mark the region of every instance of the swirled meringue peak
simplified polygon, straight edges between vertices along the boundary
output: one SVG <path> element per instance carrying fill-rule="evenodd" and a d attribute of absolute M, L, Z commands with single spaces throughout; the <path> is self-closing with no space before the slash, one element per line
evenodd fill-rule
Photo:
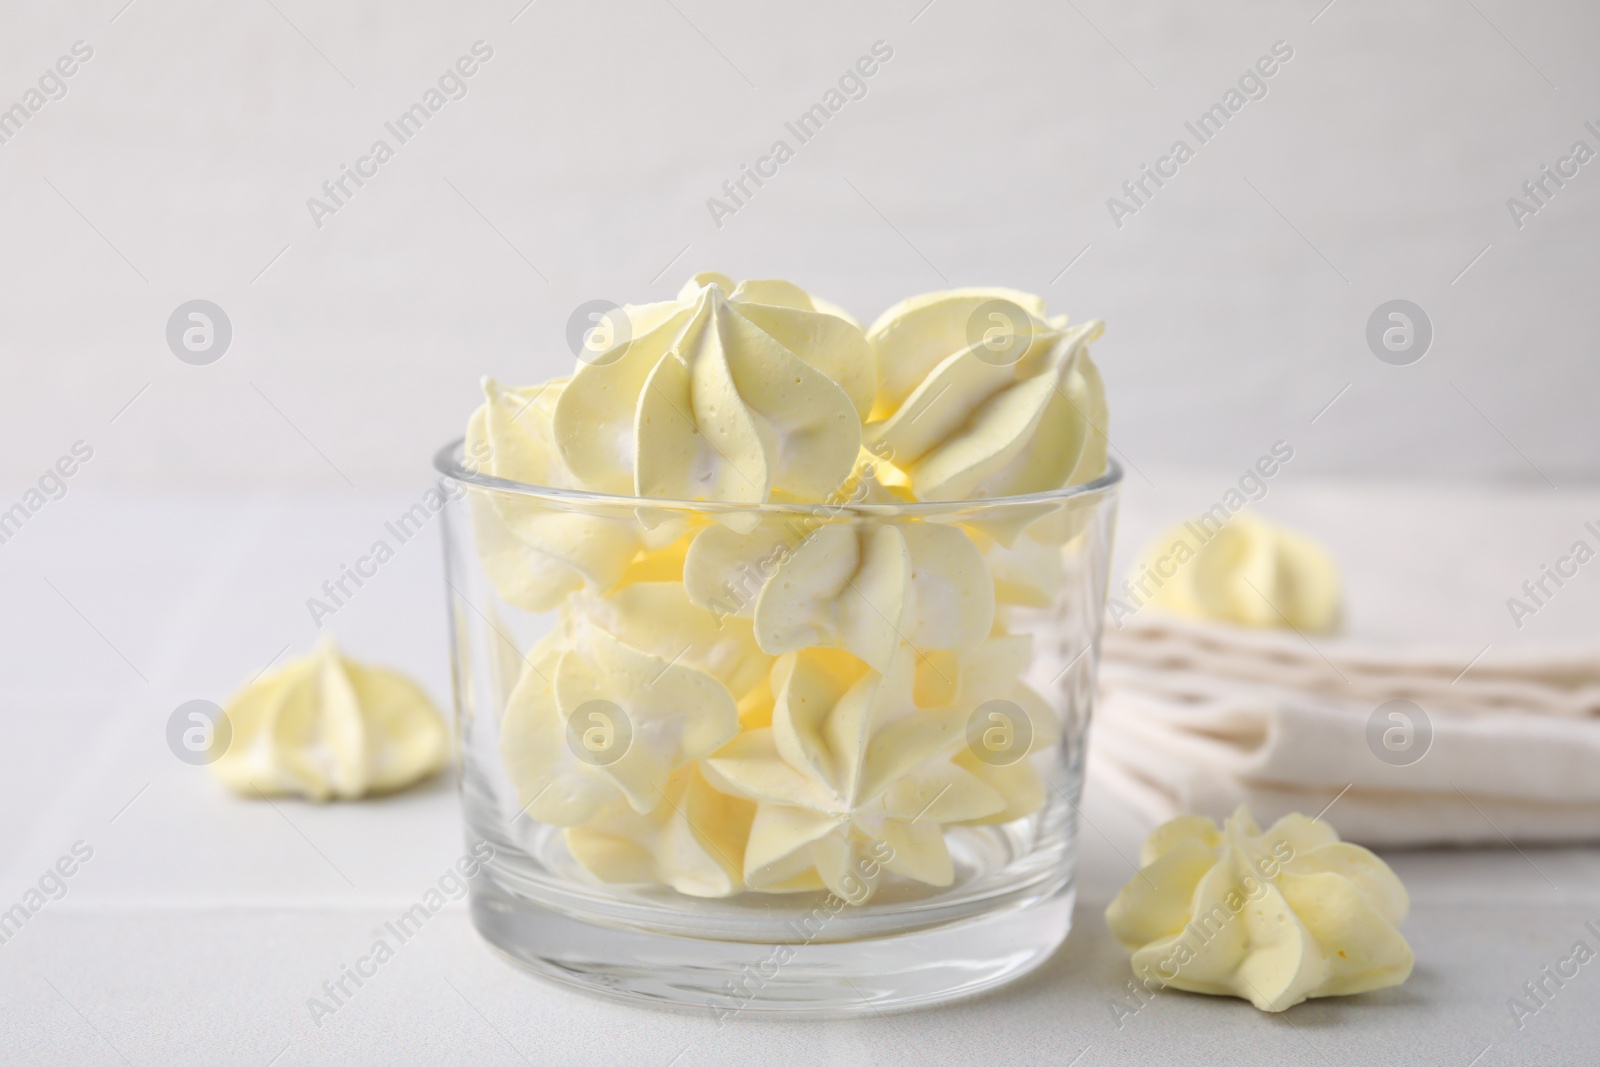
<path fill-rule="evenodd" d="M 822 525 L 796 541 L 791 525 L 766 521 L 747 534 L 713 525 L 698 533 L 684 562 L 687 595 L 716 614 L 747 616 L 754 620 L 755 639 L 765 653 L 777 655 L 810 647 L 843 648 L 879 670 L 886 670 L 903 641 L 920 650 L 971 649 L 988 636 L 995 614 L 994 583 L 979 551 L 963 531 L 951 525 L 911 522 L 845 522 Z"/>
<path fill-rule="evenodd" d="M 411 680 L 391 671 L 354 662 L 341 655 L 330 638 L 311 653 L 250 684 L 225 709 L 233 733 L 229 748 L 210 766 L 214 774 L 230 788 L 244 795 L 296 795 L 319 801 L 346 800 L 403 789 L 440 771 L 448 758 L 451 743 L 444 720 L 424 691 Z"/>
<path fill-rule="evenodd" d="M 877 381 L 870 350 L 857 326 L 785 281 L 752 281 L 734 285 L 723 275 L 704 274 L 693 277 L 674 301 L 626 307 L 627 328 L 611 347 L 581 361 L 553 409 L 554 440 L 568 466 L 586 486 L 601 491 L 667 499 L 761 503 L 772 499 L 822 501 L 848 478 L 859 452 L 861 419 Z"/>
<path fill-rule="evenodd" d="M 1105 469 L 1105 405 L 1103 389 L 1087 350 L 1104 328 L 1099 319 L 1069 328 L 1065 316 L 1048 317 L 1040 297 L 1007 289 L 960 289 L 913 297 L 886 311 L 866 333 L 879 369 L 880 386 L 864 435 L 867 448 L 904 471 L 916 499 L 945 501 L 1038 493 L 1092 480 Z"/>
<path fill-rule="evenodd" d="M 751 888 L 776 893 L 826 887 L 845 900 L 861 904 L 876 890 L 879 867 L 935 887 L 952 884 L 953 867 L 941 824 L 979 820 L 1005 809 L 1005 796 L 951 760 L 961 742 L 969 711 L 958 706 L 922 709 L 914 701 L 915 667 L 909 649 L 897 656 L 887 672 L 879 672 L 845 653 L 807 649 L 778 659 L 771 681 L 776 698 L 771 727 L 747 729 L 703 763 L 708 781 L 717 789 L 757 802 L 744 856 L 744 879 Z"/>
<path fill-rule="evenodd" d="M 1153 830 L 1143 845 L 1140 871 L 1110 904 L 1105 915 L 1114 936 L 1131 952 L 1134 970 L 1145 982 L 1201 993 L 1238 996 L 1264 1011 L 1282 1011 L 1309 998 L 1359 993 L 1400 984 L 1412 973 L 1414 954 L 1397 928 L 1410 910 L 1406 890 L 1390 868 L 1366 848 L 1343 842 L 1328 824 L 1291 813 L 1261 832 L 1247 809 L 1241 806 L 1220 828 L 1204 816 L 1183 816 Z"/>

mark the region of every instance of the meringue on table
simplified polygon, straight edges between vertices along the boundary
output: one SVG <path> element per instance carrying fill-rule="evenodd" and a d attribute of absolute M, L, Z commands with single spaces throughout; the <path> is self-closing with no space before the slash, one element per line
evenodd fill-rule
<path fill-rule="evenodd" d="M 1309 998 L 1359 993 L 1400 984 L 1409 977 L 1415 957 L 1397 928 L 1410 910 L 1407 892 L 1389 866 L 1365 848 L 1343 842 L 1328 824 L 1291 813 L 1262 832 L 1243 806 L 1221 826 L 1202 816 L 1183 816 L 1160 826 L 1147 837 L 1141 853 L 1141 870 L 1110 904 L 1105 914 L 1112 933 L 1132 954 L 1133 970 L 1147 985 L 1244 998 L 1263 1011 L 1282 1011 Z"/>
<path fill-rule="evenodd" d="M 297 795 L 318 801 L 345 800 L 402 789 L 439 772 L 448 760 L 451 741 L 445 722 L 425 692 L 411 680 L 389 670 L 360 664 L 341 655 L 330 638 L 311 652 L 250 684 L 225 707 L 232 739 L 225 753 L 210 765 L 213 773 L 230 788 L 244 795 Z"/>
<path fill-rule="evenodd" d="M 1138 581 L 1156 585 L 1147 603 L 1171 614 L 1256 627 L 1284 627 L 1313 632 L 1332 632 L 1340 625 L 1341 601 L 1339 572 L 1329 553 L 1314 541 L 1281 524 L 1248 514 L 1236 514 L 1213 532 L 1206 517 L 1173 529 L 1154 542 L 1147 552 Z"/>

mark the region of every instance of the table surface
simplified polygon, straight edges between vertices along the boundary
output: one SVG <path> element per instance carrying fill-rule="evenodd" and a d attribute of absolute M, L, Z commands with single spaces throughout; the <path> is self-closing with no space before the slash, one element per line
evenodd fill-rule
<path fill-rule="evenodd" d="M 1585 966 L 1519 1028 L 1507 1005 L 1514 996 L 1600 927 L 1600 848 L 1387 852 L 1411 892 L 1416 972 L 1404 987 L 1262 1015 L 1241 1001 L 1166 992 L 1128 1016 L 1126 954 L 1110 939 L 1100 912 L 1127 877 L 1145 826 L 1095 785 L 1091 763 L 1076 923 L 1066 946 L 1042 969 L 996 994 L 922 1013 L 836 1022 L 778 1023 L 626 1008 L 546 984 L 502 962 L 474 933 L 463 905 L 451 903 L 331 1017 L 313 1020 L 306 1001 L 368 947 L 380 925 L 417 901 L 461 851 L 457 798 L 446 780 L 383 801 L 331 806 L 238 800 L 166 749 L 166 719 L 185 699 L 223 700 L 244 680 L 317 639 L 304 602 L 420 494 L 406 496 L 73 496 L 53 504 L 0 550 L 6 744 L 0 751 L 1 852 L 0 909 L 7 908 L 78 842 L 93 853 L 0 952 L 0 1059 L 32 1063 L 642 1063 L 858 1063 L 979 1060 L 989 1063 L 1592 1064 L 1600 1060 L 1600 964 Z M 1588 518 L 1600 516 L 1600 496 L 1314 485 L 1281 487 L 1261 509 L 1318 530 L 1348 564 L 1353 629 L 1499 647 L 1592 634 L 1600 578 L 1573 589 L 1519 635 L 1506 623 L 1502 601 Z M 443 600 L 436 529 L 408 543 L 330 623 L 353 655 L 404 667 L 447 700 Z M 1118 567 L 1155 525 L 1225 490 L 1225 479 L 1159 479 L 1162 489 L 1135 480 L 1127 486 Z M 1426 554 L 1407 528 L 1431 530 Z M 1368 518 L 1382 508 L 1382 537 Z"/>

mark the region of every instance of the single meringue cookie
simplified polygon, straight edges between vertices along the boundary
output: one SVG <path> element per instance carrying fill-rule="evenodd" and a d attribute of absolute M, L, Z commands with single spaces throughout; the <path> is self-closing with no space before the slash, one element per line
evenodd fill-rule
<path fill-rule="evenodd" d="M 548 611 L 568 593 L 581 589 L 603 592 L 616 585 L 642 546 L 642 529 L 625 514 L 612 517 L 561 509 L 539 499 L 507 492 L 472 489 L 467 490 L 480 559 L 501 597 L 514 606 L 532 611 Z M 469 420 L 464 453 L 485 474 L 512 481 L 559 489 L 579 488 L 554 445 L 551 427 L 552 412 L 567 383 L 561 378 L 538 387 L 506 388 L 488 377 L 482 381 L 486 399 Z M 673 529 L 653 535 L 663 542 L 679 531 Z"/>
<path fill-rule="evenodd" d="M 715 525 L 699 532 L 685 560 L 685 584 L 690 599 L 722 614 L 753 618 L 756 640 L 766 653 L 781 654 L 812 646 L 846 649 L 876 669 L 885 671 L 903 641 L 920 651 L 971 648 L 988 636 L 995 614 L 994 583 L 977 548 L 962 530 L 954 526 L 917 522 L 845 521 L 810 527 L 795 521 L 767 520 L 746 534 Z"/>
<path fill-rule="evenodd" d="M 593 875 L 607 883 L 661 883 L 689 896 L 713 898 L 732 896 L 743 890 L 742 868 L 745 845 L 756 808 L 752 802 L 712 789 L 693 763 L 675 772 L 664 789 L 664 802 L 653 811 L 641 815 L 623 800 L 614 801 L 584 824 L 565 830 L 565 840 L 574 858 Z"/>
<path fill-rule="evenodd" d="M 209 766 L 215 775 L 230 788 L 244 795 L 297 795 L 319 801 L 351 799 L 399 790 L 437 773 L 447 762 L 451 745 L 446 723 L 425 692 L 411 680 L 389 670 L 360 664 L 341 656 L 330 638 L 312 652 L 249 684 L 225 708 L 232 739 L 225 753 Z"/>
<path fill-rule="evenodd" d="M 1391 869 L 1369 850 L 1340 841 L 1336 832 L 1324 823 L 1291 813 L 1262 833 L 1243 806 L 1220 829 L 1208 818 L 1188 815 L 1165 824 L 1149 834 L 1141 854 L 1142 869 L 1107 907 L 1106 918 L 1113 934 L 1132 954 L 1133 971 L 1144 980 L 1193 992 L 1242 997 L 1263 1011 L 1282 1011 L 1309 998 L 1358 993 L 1400 984 L 1412 973 L 1413 952 L 1397 929 L 1410 908 L 1406 891 Z"/>
<path fill-rule="evenodd" d="M 674 301 L 625 308 L 628 327 L 610 348 L 580 363 L 554 407 L 553 429 L 556 443 L 569 468 L 591 489 L 656 498 L 759 503 L 772 499 L 823 500 L 848 477 L 860 448 L 860 422 L 877 382 L 871 352 L 856 324 L 823 310 L 801 290 L 787 282 L 755 281 L 733 286 L 725 276 L 708 274 L 694 277 Z"/>
<path fill-rule="evenodd" d="M 753 618 L 758 595 L 781 561 L 826 523 L 845 514 L 855 504 L 892 505 L 908 503 L 908 491 L 881 483 L 878 475 L 889 468 L 863 449 L 854 472 L 827 507 L 775 516 L 752 515 L 749 522 L 731 522 L 719 514 L 719 524 L 700 530 L 690 537 L 679 574 L 692 601 L 721 617 Z M 893 515 L 880 509 L 874 514 Z"/>
<path fill-rule="evenodd" d="M 989 634 L 994 616 L 994 583 L 976 548 L 962 531 L 951 526 L 917 522 L 895 523 L 850 522 L 824 526 L 804 540 L 782 561 L 756 601 L 754 619 L 757 642 L 768 652 L 783 653 L 811 646 L 846 648 L 878 670 L 885 672 L 903 640 L 918 651 L 973 648 Z"/>
<path fill-rule="evenodd" d="M 1341 611 L 1340 579 L 1336 564 L 1322 547 L 1284 526 L 1247 514 L 1237 514 L 1220 526 L 1204 517 L 1168 531 L 1148 548 L 1136 582 L 1151 574 L 1148 585 L 1156 587 L 1148 603 L 1158 609 L 1185 616 L 1259 627 L 1288 627 L 1311 632 L 1331 632 L 1339 626 Z"/>
<path fill-rule="evenodd" d="M 757 803 L 744 856 L 743 877 L 750 888 L 773 893 L 825 888 L 851 903 L 863 903 L 876 891 L 881 868 L 936 887 L 952 884 L 953 868 L 942 824 L 980 820 L 1005 808 L 1005 797 L 950 759 L 962 741 L 969 713 L 958 707 L 922 708 L 915 703 L 913 655 L 905 648 L 885 674 L 840 651 L 809 649 L 781 657 L 773 669 L 774 706 L 771 727 L 747 729 L 701 764 L 711 785 Z"/>
<path fill-rule="evenodd" d="M 1088 346 L 1104 329 L 1098 320 L 1068 328 L 1065 317 L 1047 318 L 1041 298 L 1007 289 L 960 289 L 914 297 L 886 311 L 866 334 L 879 370 L 880 388 L 863 436 L 868 448 L 904 471 L 917 500 L 989 498 L 1042 492 L 1095 479 L 1105 468 L 1105 404 L 1103 387 L 1088 355 Z M 1002 325 L 985 327 L 986 315 Z M 999 329 L 1000 349 L 993 347 Z"/>
<path fill-rule="evenodd" d="M 641 815 L 663 803 L 671 773 L 721 746 L 738 731 L 738 707 L 726 687 L 712 673 L 630 646 L 578 612 L 567 612 L 558 625 L 529 654 L 523 676 L 509 697 L 501 725 L 501 755 L 523 811 L 536 820 L 562 827 L 583 824 L 620 797 Z"/>

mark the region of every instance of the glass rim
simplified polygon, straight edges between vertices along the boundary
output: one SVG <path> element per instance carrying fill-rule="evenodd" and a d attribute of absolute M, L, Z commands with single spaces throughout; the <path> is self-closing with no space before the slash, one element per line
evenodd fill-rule
<path fill-rule="evenodd" d="M 468 469 L 463 462 L 465 436 L 450 441 L 434 454 L 434 468 L 441 474 L 462 485 L 525 496 L 569 506 L 597 508 L 649 508 L 705 514 L 755 513 L 777 515 L 815 515 L 819 509 L 837 513 L 904 516 L 943 514 L 959 511 L 1007 509 L 1058 503 L 1075 498 L 1092 499 L 1110 494 L 1123 480 L 1123 466 L 1108 454 L 1105 473 L 1094 480 L 1031 494 L 958 500 L 879 503 L 836 501 L 743 503 L 723 501 L 695 501 L 602 493 L 585 490 L 557 488 L 501 478 Z"/>

